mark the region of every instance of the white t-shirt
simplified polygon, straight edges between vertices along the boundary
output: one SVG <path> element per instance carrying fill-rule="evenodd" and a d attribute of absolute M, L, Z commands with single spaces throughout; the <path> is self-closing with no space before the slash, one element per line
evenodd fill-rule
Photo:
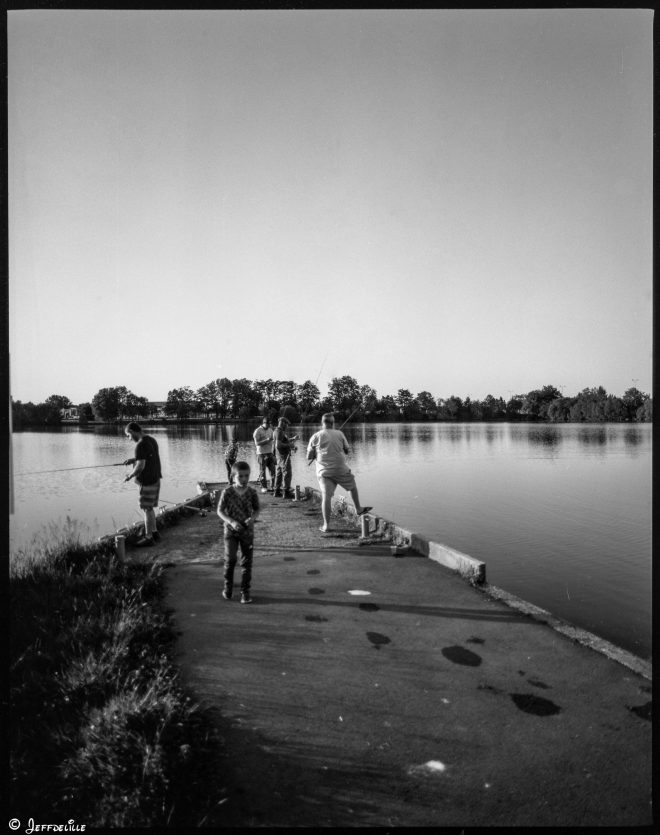
<path fill-rule="evenodd" d="M 266 428 L 259 426 L 253 434 L 257 454 L 267 454 L 273 452 L 273 431 L 270 427 Z"/>
<path fill-rule="evenodd" d="M 324 428 L 313 435 L 310 439 L 308 445 L 308 452 L 314 449 L 316 454 L 315 462 L 317 476 L 323 475 L 344 474 L 349 470 L 346 460 L 346 455 L 349 450 L 348 442 L 342 430 Z"/>

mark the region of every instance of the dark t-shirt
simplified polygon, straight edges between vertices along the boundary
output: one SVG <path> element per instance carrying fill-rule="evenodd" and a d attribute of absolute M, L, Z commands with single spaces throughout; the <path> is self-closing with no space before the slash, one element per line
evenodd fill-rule
<path fill-rule="evenodd" d="M 292 444 L 287 436 L 284 428 L 278 427 L 274 432 L 274 438 L 277 454 L 281 457 L 286 457 L 292 452 Z"/>
<path fill-rule="evenodd" d="M 136 444 L 134 456 L 136 460 L 145 460 L 145 468 L 136 479 L 139 484 L 150 485 L 155 483 L 162 478 L 161 469 L 161 465 L 159 456 L 158 445 L 154 438 L 148 435 L 144 435 Z"/>

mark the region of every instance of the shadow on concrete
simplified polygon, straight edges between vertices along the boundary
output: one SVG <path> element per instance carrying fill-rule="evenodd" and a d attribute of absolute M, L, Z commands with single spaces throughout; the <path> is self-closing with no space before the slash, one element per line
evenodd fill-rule
<path fill-rule="evenodd" d="M 411 811 L 418 825 L 433 825 L 437 818 L 433 797 L 418 780 L 410 779 L 403 770 L 384 769 L 377 759 L 370 765 L 362 755 L 358 761 L 350 758 L 345 750 L 339 758 L 333 746 L 303 734 L 284 743 L 270 739 L 257 730 L 239 726 L 222 715 L 220 708 L 207 706 L 220 736 L 222 753 L 218 762 L 218 779 L 226 800 L 209 815 L 203 827 L 286 827 L 403 826 L 407 823 L 399 817 L 402 803 L 414 802 Z"/>
<path fill-rule="evenodd" d="M 375 605 L 382 611 L 386 612 L 412 614 L 418 616 L 449 618 L 457 618 L 470 620 L 504 622 L 515 622 L 532 621 L 526 616 L 513 611 L 501 610 L 486 611 L 477 608 L 471 609 L 456 607 L 441 607 L 418 605 L 401 605 L 379 603 Z M 261 593 L 253 598 L 252 606 L 262 606 L 282 604 L 295 604 L 307 606 L 312 605 L 323 607 L 349 607 L 358 609 L 364 602 L 363 598 L 347 601 L 328 600 L 313 596 L 280 597 Z"/>

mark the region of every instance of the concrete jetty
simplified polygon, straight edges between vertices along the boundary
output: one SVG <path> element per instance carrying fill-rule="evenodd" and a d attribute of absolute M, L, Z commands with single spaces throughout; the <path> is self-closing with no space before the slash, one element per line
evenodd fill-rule
<path fill-rule="evenodd" d="M 358 523 L 348 515 L 336 519 L 331 534 L 322 535 L 320 507 L 309 494 L 301 502 L 261 495 L 262 517 L 256 527 L 251 606 L 223 600 L 221 523 L 212 508 L 162 528 L 162 541 L 154 548 L 128 553 L 167 564 L 168 598 L 180 631 L 176 660 L 184 680 L 201 702 L 215 710 L 224 745 L 218 780 L 227 800 L 218 808 L 214 824 L 233 827 L 592 826 L 650 826 L 653 820 L 651 800 L 651 667 L 634 669 L 559 630 L 538 615 L 489 594 L 428 555 L 412 550 L 398 558 L 376 533 L 366 541 Z"/>

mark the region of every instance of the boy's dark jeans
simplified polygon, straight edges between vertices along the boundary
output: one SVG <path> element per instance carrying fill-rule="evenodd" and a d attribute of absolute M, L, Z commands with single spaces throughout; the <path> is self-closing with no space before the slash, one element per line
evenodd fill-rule
<path fill-rule="evenodd" d="M 239 563 L 241 570 L 241 592 L 250 592 L 253 554 L 253 535 L 249 533 L 239 535 L 233 532 L 225 532 L 223 537 L 225 553 L 224 570 L 224 590 L 229 594 L 233 592 L 234 578 L 234 572 L 237 560 L 239 544 L 241 548 L 241 554 Z"/>

